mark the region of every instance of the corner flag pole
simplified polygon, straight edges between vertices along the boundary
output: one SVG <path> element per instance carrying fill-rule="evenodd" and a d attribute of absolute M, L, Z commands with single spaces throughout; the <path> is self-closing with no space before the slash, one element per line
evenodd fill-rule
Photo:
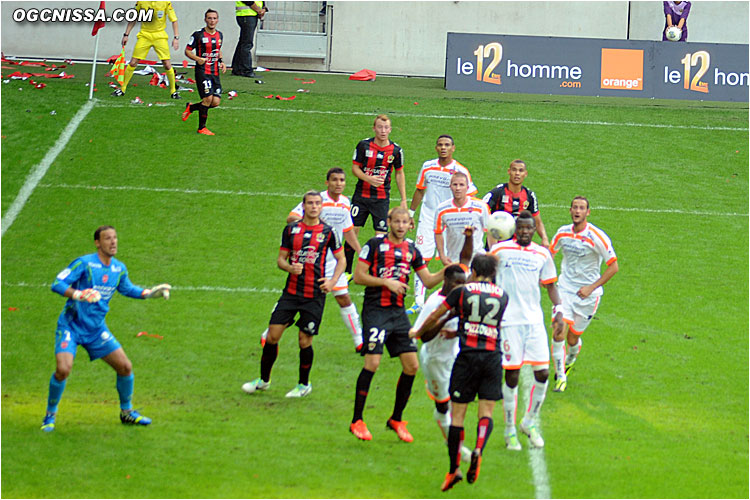
<path fill-rule="evenodd" d="M 95 82 L 95 71 L 97 59 L 98 52 L 99 38 L 98 32 L 95 37 L 95 49 L 92 63 L 92 67 L 90 83 L 89 88 L 89 100 L 93 99 L 93 95 Z"/>

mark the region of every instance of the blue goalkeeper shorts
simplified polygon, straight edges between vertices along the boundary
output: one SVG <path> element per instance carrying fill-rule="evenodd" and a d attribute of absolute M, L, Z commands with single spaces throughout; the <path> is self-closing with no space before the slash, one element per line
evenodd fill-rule
<path fill-rule="evenodd" d="M 62 314 L 57 325 L 55 343 L 55 354 L 62 352 L 67 352 L 71 354 L 75 357 L 78 345 L 82 346 L 87 352 L 91 361 L 104 357 L 121 347 L 121 345 L 114 336 L 110 332 L 105 322 L 95 331 L 90 331 L 83 328 L 75 322 L 71 322 Z"/>

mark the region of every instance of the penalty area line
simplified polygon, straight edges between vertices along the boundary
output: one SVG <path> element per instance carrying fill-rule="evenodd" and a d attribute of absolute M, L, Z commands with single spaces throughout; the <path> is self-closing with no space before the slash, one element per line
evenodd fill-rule
<path fill-rule="evenodd" d="M 80 124 L 85 118 L 94 106 L 96 101 L 90 100 L 85 103 L 74 116 L 65 128 L 54 145 L 39 163 L 32 168 L 18 194 L 15 199 L 2 218 L 1 225 L 0 236 L 1 238 L 10 227 L 18 216 L 37 186 L 48 170 L 51 165 L 66 146 Z"/>
<path fill-rule="evenodd" d="M 529 446 L 528 451 L 528 460 L 532 473 L 536 499 L 546 499 L 551 498 L 551 492 L 549 484 L 549 479 L 547 471 L 547 466 L 544 452 L 544 448 L 536 448 Z M 533 383 L 533 375 L 529 365 L 524 365 L 521 371 L 521 380 L 524 390 L 524 403 L 527 408 L 529 404 L 530 388 Z M 541 417 L 537 418 L 537 425 L 540 431 L 542 430 Z"/>

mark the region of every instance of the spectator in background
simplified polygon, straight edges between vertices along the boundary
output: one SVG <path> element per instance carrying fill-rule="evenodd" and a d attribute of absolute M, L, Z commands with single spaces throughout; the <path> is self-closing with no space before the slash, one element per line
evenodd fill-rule
<path fill-rule="evenodd" d="M 682 35 L 679 41 L 683 42 L 687 41 L 688 31 L 686 23 L 691 7 L 691 1 L 663 1 L 664 12 L 666 20 L 664 29 L 662 35 L 662 41 L 667 41 L 666 31 L 669 27 L 676 26 L 682 30 Z"/>
<path fill-rule="evenodd" d="M 258 24 L 258 20 L 263 18 L 268 9 L 263 1 L 236 1 L 235 5 L 236 21 L 240 28 L 240 33 L 238 42 L 233 56 L 232 65 L 232 75 L 236 76 L 251 77 L 256 77 L 252 63 L 252 51 L 255 32 Z"/>

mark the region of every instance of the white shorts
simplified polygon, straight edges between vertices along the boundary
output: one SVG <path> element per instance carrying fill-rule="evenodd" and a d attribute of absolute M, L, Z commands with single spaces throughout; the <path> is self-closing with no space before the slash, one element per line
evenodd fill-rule
<path fill-rule="evenodd" d="M 434 227 L 434 222 L 427 219 L 423 220 L 420 216 L 420 220 L 417 226 L 415 243 L 417 248 L 420 252 L 424 260 L 429 260 L 436 256 L 436 249 Z"/>
<path fill-rule="evenodd" d="M 501 331 L 504 369 L 520 369 L 522 365 L 527 364 L 534 366 L 548 365 L 550 358 L 547 333 L 543 323 L 535 324 L 502 326 Z"/>
<path fill-rule="evenodd" d="M 348 279 L 343 272 L 334 286 L 332 293 L 333 296 L 339 296 L 348 294 Z M 330 253 L 326 257 L 326 263 L 325 276 L 330 279 L 333 276 L 337 262 L 336 258 Z"/>
<path fill-rule="evenodd" d="M 449 387 L 451 373 L 455 359 L 459 351 L 458 338 L 447 339 L 440 334 L 430 341 L 422 345 L 419 352 L 419 358 L 421 366 L 425 379 L 426 388 L 429 396 L 437 402 L 446 402 L 450 400 Z"/>
<path fill-rule="evenodd" d="M 559 290 L 560 297 L 562 301 L 563 321 L 569 325 L 570 331 L 580 336 L 589 325 L 599 305 L 601 296 L 592 296 L 582 299 L 574 292 Z"/>

